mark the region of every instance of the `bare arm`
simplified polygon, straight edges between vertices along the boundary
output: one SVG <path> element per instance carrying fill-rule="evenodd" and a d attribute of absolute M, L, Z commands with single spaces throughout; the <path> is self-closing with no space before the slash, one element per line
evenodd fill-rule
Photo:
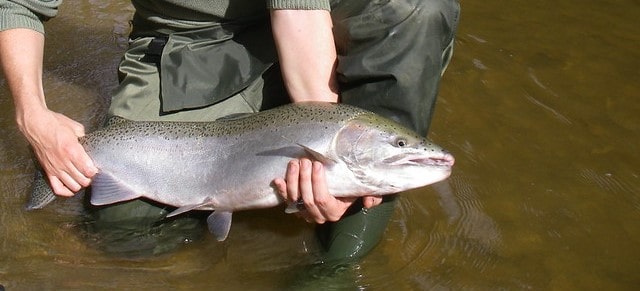
<path fill-rule="evenodd" d="M 17 28 L 0 32 L 0 63 L 13 98 L 16 110 L 16 121 L 19 128 L 32 146 L 51 183 L 54 192 L 59 195 L 70 196 L 84 186 L 88 186 L 91 178 L 97 171 L 92 161 L 78 142 L 78 137 L 84 136 L 84 129 L 82 125 L 62 115 L 49 110 L 46 105 L 42 81 L 42 70 L 44 43 L 44 37 L 41 33 L 28 29 Z"/>
<path fill-rule="evenodd" d="M 273 32 L 285 84 L 293 102 L 308 100 L 338 102 L 338 90 L 335 75 L 335 69 L 337 61 L 336 52 L 332 30 L 332 22 L 329 12 L 325 10 L 272 10 L 271 15 Z"/>
<path fill-rule="evenodd" d="M 308 101 L 319 101 L 338 102 L 338 89 L 335 72 L 337 61 L 335 45 L 332 30 L 332 22 L 329 12 L 324 10 L 271 10 L 271 16 L 273 32 L 285 85 L 293 102 Z M 351 198 L 335 198 L 328 193 L 323 167 L 320 162 L 312 162 L 306 158 L 289 162 L 285 179 L 276 179 L 274 182 L 280 194 L 291 203 L 300 199 L 304 201 L 306 211 L 300 213 L 306 221 L 320 223 L 339 220 L 355 199 Z M 372 207 L 381 203 L 381 198 L 369 196 L 364 198 L 365 207 Z"/>

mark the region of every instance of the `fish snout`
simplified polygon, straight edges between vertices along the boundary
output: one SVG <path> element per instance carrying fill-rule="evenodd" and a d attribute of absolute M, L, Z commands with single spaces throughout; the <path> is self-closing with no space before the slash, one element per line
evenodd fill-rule
<path fill-rule="evenodd" d="M 408 160 L 416 164 L 428 166 L 433 167 L 437 167 L 450 168 L 455 164 L 455 159 L 453 155 L 443 150 L 437 154 L 433 154 L 425 156 L 418 157 Z"/>
<path fill-rule="evenodd" d="M 431 161 L 436 165 L 442 166 L 451 167 L 455 164 L 455 159 L 453 155 L 448 152 L 444 150 L 443 150 L 441 154 L 442 155 L 435 156 L 430 158 Z"/>

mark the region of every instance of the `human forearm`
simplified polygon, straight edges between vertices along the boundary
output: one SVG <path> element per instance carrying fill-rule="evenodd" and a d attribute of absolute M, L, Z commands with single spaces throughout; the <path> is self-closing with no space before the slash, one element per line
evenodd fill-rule
<path fill-rule="evenodd" d="M 332 31 L 331 17 L 328 11 L 324 10 L 271 10 L 271 16 L 274 38 L 278 52 L 280 64 L 285 84 L 293 102 L 306 101 L 310 100 L 336 102 L 338 98 L 338 88 L 335 75 L 335 69 L 337 61 L 336 52 Z"/>
<path fill-rule="evenodd" d="M 46 110 L 42 81 L 42 66 L 44 42 L 44 37 L 41 33 L 28 29 L 23 29 L 19 28 L 0 32 L 0 63 L 6 80 L 13 98 L 16 109 L 16 116 L 19 127 L 23 127 L 25 121 L 29 120 L 28 117 L 38 113 L 38 111 Z"/>

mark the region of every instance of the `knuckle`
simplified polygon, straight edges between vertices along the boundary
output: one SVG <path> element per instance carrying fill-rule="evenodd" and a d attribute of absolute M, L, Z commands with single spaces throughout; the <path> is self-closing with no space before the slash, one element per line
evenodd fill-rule
<path fill-rule="evenodd" d="M 313 200 L 304 200 L 304 204 L 307 209 L 311 209 L 316 207 L 315 201 Z"/>
<path fill-rule="evenodd" d="M 297 176 L 298 168 L 298 162 L 294 160 L 291 161 L 290 160 L 287 166 L 287 173 L 290 175 L 296 174 Z"/>
<path fill-rule="evenodd" d="M 315 197 L 314 199 L 314 203 L 319 207 L 326 207 L 329 203 L 329 199 L 325 197 Z"/>

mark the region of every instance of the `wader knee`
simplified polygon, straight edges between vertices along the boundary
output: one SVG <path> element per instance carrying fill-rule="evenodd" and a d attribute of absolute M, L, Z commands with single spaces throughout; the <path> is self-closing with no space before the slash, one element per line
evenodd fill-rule
<path fill-rule="evenodd" d="M 381 239 L 390 218 L 393 213 L 396 198 L 394 194 L 393 196 L 386 196 L 381 204 L 375 207 L 368 209 L 364 209 L 360 199 L 349 210 L 347 214 L 337 222 L 327 223 L 317 226 L 316 230 L 316 234 L 322 249 L 322 261 L 329 263 L 340 263 L 352 261 L 359 259 L 369 253 L 378 243 Z"/>

